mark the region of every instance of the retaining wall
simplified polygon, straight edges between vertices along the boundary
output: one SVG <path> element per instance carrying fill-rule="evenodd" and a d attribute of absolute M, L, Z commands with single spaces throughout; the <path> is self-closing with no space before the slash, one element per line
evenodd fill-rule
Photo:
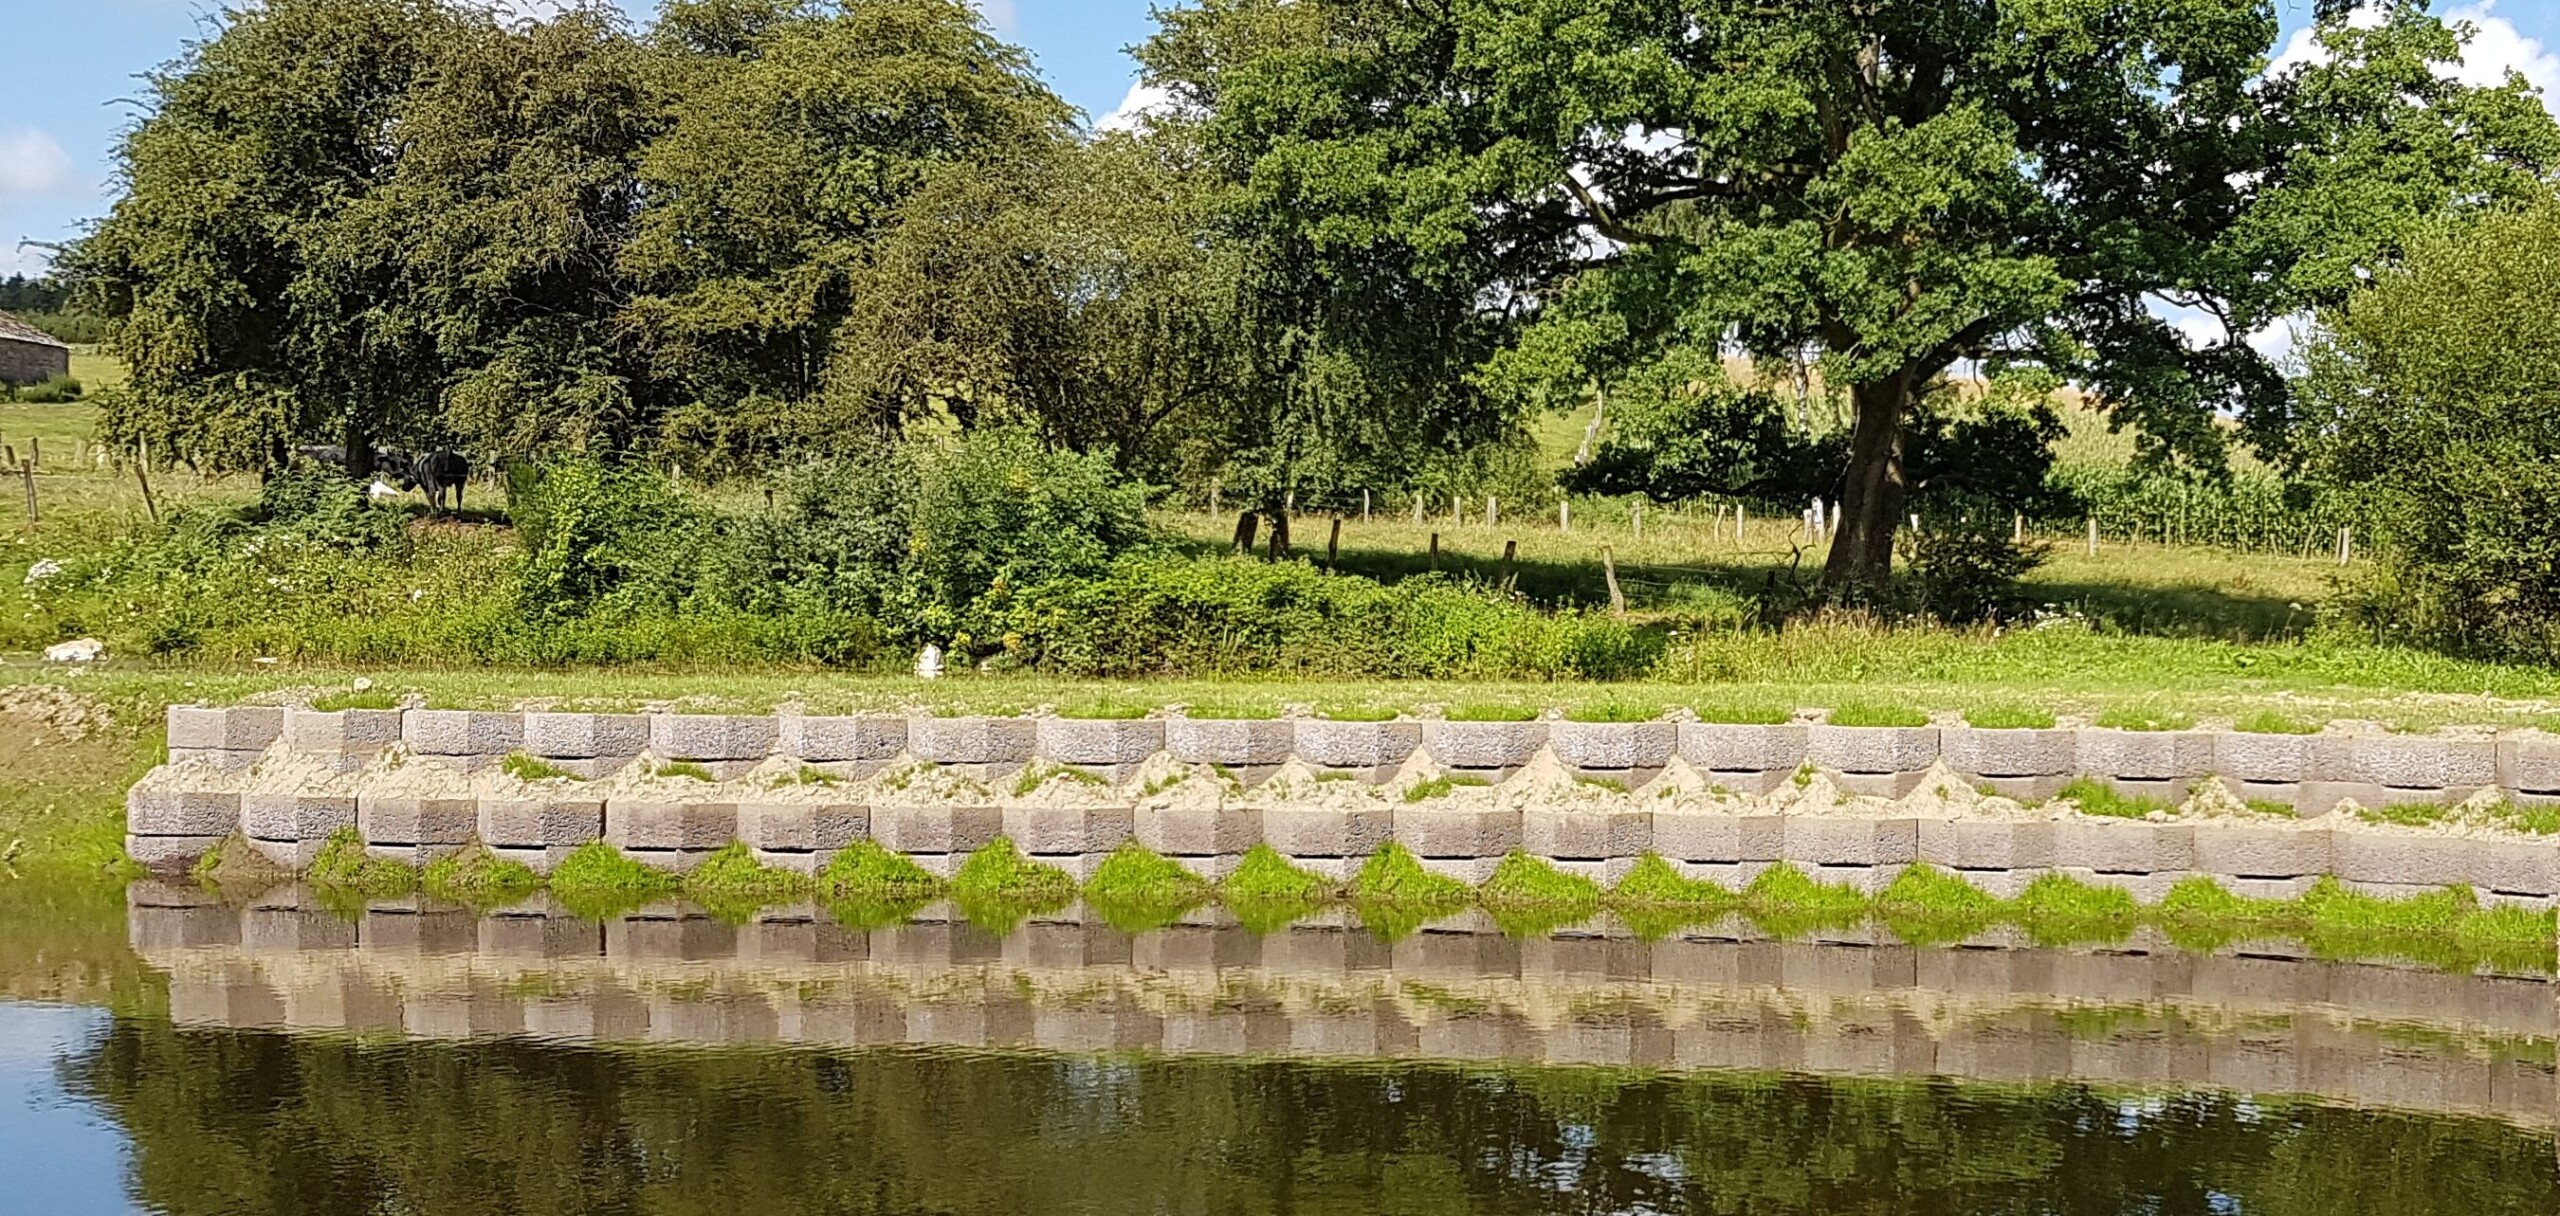
<path fill-rule="evenodd" d="M 1259 842 L 1318 872 L 1345 879 L 1389 840 L 1403 844 L 1436 871 L 1478 882 L 1515 849 L 1610 882 L 1650 850 L 1694 876 L 1741 884 L 1782 860 L 1872 891 L 1920 861 L 1949 869 L 2002 896 L 2054 871 L 2155 899 L 2187 875 L 2208 875 L 2248 895 L 2291 896 L 2326 874 L 2381 895 L 2466 883 L 2487 899 L 2545 907 L 2560 897 L 2560 839 L 2395 831 L 2325 817 L 2345 798 L 2366 806 L 2456 801 L 2494 787 L 2519 804 L 2560 804 L 2560 739 L 2161 732 L 1632 723 L 738 716 L 182 707 L 168 711 L 170 766 L 135 788 L 128 801 L 128 851 L 154 868 L 184 867 L 235 830 L 283 864 L 306 865 L 334 831 L 355 827 L 375 854 L 418 864 L 475 842 L 543 871 L 576 846 L 600 838 L 649 863 L 680 870 L 735 839 L 770 864 L 808 872 L 853 841 L 871 838 L 943 875 L 998 836 L 1079 876 L 1131 839 L 1216 878 Z M 1718 785 L 1745 794 L 1777 789 L 1811 765 L 1848 793 L 1907 794 L 1934 766 L 2017 799 L 2039 800 L 2079 776 L 2172 802 L 2206 776 L 2295 809 L 2302 819 L 2163 822 L 2078 816 L 1998 820 L 1871 814 L 1733 814 L 1690 808 L 1412 804 L 1351 807 L 1240 795 L 1214 807 L 1154 804 L 1132 788 L 1120 806 L 906 804 L 878 788 L 841 802 L 714 783 L 703 797 L 586 795 L 577 782 L 527 784 L 509 797 L 421 797 L 321 780 L 304 789 L 229 792 L 205 777 L 280 759 L 317 773 L 359 773 L 395 747 L 416 761 L 477 773 L 518 752 L 583 778 L 609 777 L 643 755 L 693 764 L 725 782 L 779 756 L 837 777 L 864 778 L 905 757 L 991 780 L 1040 761 L 1122 780 L 1156 755 L 1222 767 L 1249 782 L 1293 760 L 1325 772 L 1379 781 L 1422 754 L 1442 769 L 1498 781 L 1547 752 L 1576 773 L 1636 787 L 1677 758 Z"/>
<path fill-rule="evenodd" d="M 243 906 L 218 904 L 194 889 L 139 883 L 132 889 L 128 931 L 136 952 L 170 977 L 171 1016 L 182 1025 L 451 1037 L 516 1034 L 576 1040 L 881 1046 L 935 1044 L 1014 1049 L 1512 1061 L 1670 1068 L 1744 1068 L 1861 1076 L 1940 1075 L 2004 1082 L 2060 1080 L 2310 1094 L 2369 1105 L 2486 1115 L 2549 1127 L 2554 1109 L 2552 987 L 2542 980 L 2241 954 L 2144 953 L 2142 941 L 2084 953 L 1981 942 L 1966 950 L 1682 935 L 1651 941 L 1588 931 L 1518 939 L 1487 931 L 1427 931 L 1391 942 L 1331 920 L 1253 935 L 1209 908 L 1164 929 L 1120 933 L 1071 908 L 1041 915 L 1001 938 L 933 909 L 912 922 L 861 930 L 806 909 L 772 909 L 733 925 L 669 904 L 596 923 L 530 905 L 488 913 L 412 900 L 378 901 L 350 919 L 283 887 Z"/>

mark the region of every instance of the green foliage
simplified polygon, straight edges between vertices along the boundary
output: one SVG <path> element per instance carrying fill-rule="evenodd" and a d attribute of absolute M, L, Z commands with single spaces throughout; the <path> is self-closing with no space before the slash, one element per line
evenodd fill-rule
<path fill-rule="evenodd" d="M 1473 894 L 1467 884 L 1456 879 L 1428 871 L 1414 855 L 1401 844 L 1389 842 L 1364 862 L 1350 889 L 1354 900 L 1363 904 L 1393 905 L 1445 914 L 1465 905 Z"/>
<path fill-rule="evenodd" d="M 809 877 L 761 864 L 746 843 L 735 840 L 702 859 L 682 875 L 681 890 L 686 897 L 724 919 L 739 923 L 750 917 L 757 908 L 789 900 L 810 891 L 814 884 Z"/>
<path fill-rule="evenodd" d="M 582 916 L 604 917 L 675 895 L 682 889 L 682 877 L 634 861 L 605 841 L 591 841 L 576 848 L 559 862 L 547 879 L 548 890 L 568 909 Z"/>
<path fill-rule="evenodd" d="M 431 862 L 419 873 L 419 885 L 430 895 L 472 904 L 487 905 L 508 903 L 530 894 L 541 886 L 543 879 L 523 863 L 497 857 L 485 848 L 474 846 Z"/>
<path fill-rule="evenodd" d="M 1589 461 L 1569 468 L 1559 479 L 1574 494 L 1612 496 L 1639 493 L 1659 503 L 1708 497 L 1744 500 L 1764 510 L 1797 510 L 1810 496 L 1827 493 L 1846 452 L 1846 434 L 1811 437 L 1774 393 L 1733 385 L 1712 350 L 1685 346 L 1663 358 L 1632 369 L 1608 400 L 1617 417 Z"/>
<path fill-rule="evenodd" d="M 560 779 L 576 780 L 573 775 L 562 769 L 519 750 L 509 753 L 502 758 L 500 765 L 501 771 L 517 780 L 529 782 Z"/>
<path fill-rule="evenodd" d="M 1794 717 L 1795 707 L 1771 703 L 1742 703 L 1719 701 L 1693 706 L 1700 721 L 1710 723 L 1740 725 L 1776 725 L 1788 723 Z"/>
<path fill-rule="evenodd" d="M 589 459 L 571 459 L 519 472 L 510 483 L 510 510 L 526 553 L 520 574 L 525 602 L 539 611 L 565 615 L 609 604 L 622 609 L 667 609 L 683 599 L 691 584 L 691 560 L 699 551 L 707 520 L 672 490 L 663 477 L 645 468 L 609 466 Z"/>
<path fill-rule="evenodd" d="M 1328 576 L 1305 562 L 1142 555 L 1123 558 L 1098 577 L 1063 580 L 1022 590 L 991 628 L 1000 630 L 1006 655 L 1031 667 L 1077 675 L 1282 673 L 1303 676 L 1352 673 L 1389 678 L 1620 678 L 1642 672 L 1663 653 L 1660 634 L 1602 613 L 1538 611 L 1515 597 L 1493 594 L 1427 574 L 1387 584 L 1348 575 Z"/>
<path fill-rule="evenodd" d="M 1129 933 L 1168 925 L 1193 908 L 1208 901 L 1215 895 L 1212 885 L 1183 866 L 1132 841 L 1125 843 L 1104 860 L 1082 887 L 1083 897 L 1113 926 Z"/>
<path fill-rule="evenodd" d="M 2050 545 L 2017 541 L 1993 513 L 1979 512 L 1971 516 L 1939 517 L 1922 528 L 1904 533 L 1901 548 L 1907 569 L 1904 589 L 1913 608 L 1932 619 L 1962 626 L 2018 615 L 2028 602 L 2018 582 L 2051 557 Z"/>
<path fill-rule="evenodd" d="M 949 884 L 955 896 L 981 900 L 1036 901 L 1072 899 L 1077 883 L 1065 871 L 1029 859 L 1007 838 L 1000 837 L 969 855 Z"/>
<path fill-rule="evenodd" d="M 1485 787 L 1491 784 L 1486 778 L 1464 774 L 1443 774 L 1414 783 L 1403 792 L 1402 799 L 1408 805 L 1444 797 L 1462 787 Z"/>
<path fill-rule="evenodd" d="M 708 782 L 717 781 L 715 775 L 701 763 L 688 760 L 658 761 L 650 771 L 653 776 Z"/>
<path fill-rule="evenodd" d="M 1044 785 L 1054 781 L 1090 786 L 1104 786 L 1110 784 L 1103 777 L 1072 766 L 1034 763 L 1025 767 L 1015 780 L 1013 792 L 1016 797 L 1028 796 Z"/>
<path fill-rule="evenodd" d="M 2414 633 L 2474 652 L 2552 663 L 2560 653 L 2560 535 L 2549 524 L 2560 507 L 2560 427 L 2548 405 L 2560 382 L 2560 201 L 2547 198 L 2533 206 L 2430 233 L 2413 244 L 2405 267 L 2385 271 L 2323 317 L 2297 393 L 2312 437 L 2301 449 L 2313 477 L 2371 510 L 2382 547 L 2383 566 L 2358 599 L 2357 616 L 2376 632 Z"/>
<path fill-rule="evenodd" d="M 1906 706 L 1861 702 L 1842 704 L 1832 709 L 1826 719 L 1832 725 L 1852 727 L 1918 727 L 1928 725 L 1929 719 L 1925 712 Z"/>
<path fill-rule="evenodd" d="M 2074 803 L 2082 814 L 2104 817 L 2140 819 L 2156 811 L 2167 810 L 2166 804 L 2153 800 L 2119 794 L 2102 779 L 2081 776 L 2068 783 L 2057 793 L 2056 798 Z"/>
<path fill-rule="evenodd" d="M 2323 728 L 2321 723 L 2270 709 L 2262 709 L 2238 716 L 2234 721 L 2233 728 L 2243 733 L 2292 735 L 2310 735 L 2319 733 Z"/>
<path fill-rule="evenodd" d="M 2055 724 L 2055 716 L 2051 711 L 2018 704 L 1996 704 L 1973 707 L 1964 711 L 1963 716 L 1968 725 L 1977 729 L 2051 729 Z"/>
<path fill-rule="evenodd" d="M 2104 728 L 2149 732 L 2156 731 L 2178 731 L 2192 729 L 2193 716 L 2177 709 L 2145 704 L 2120 704 L 2106 708 L 2095 718 L 2095 725 Z"/>
<path fill-rule="evenodd" d="M 398 862 L 370 857 L 360 835 L 351 827 L 337 829 L 324 843 L 322 850 L 304 870 L 303 877 L 313 885 L 368 896 L 388 897 L 406 894 L 416 889 L 420 876 L 415 868 Z"/>
<path fill-rule="evenodd" d="M 84 391 L 82 382 L 66 374 L 56 374 L 31 384 L 19 385 L 0 383 L 0 401 L 11 401 L 27 404 L 61 404 L 80 400 Z"/>
<path fill-rule="evenodd" d="M 837 851 L 815 880 L 820 894 L 829 901 L 880 900 L 928 897 L 941 891 L 944 882 L 901 854 L 891 851 L 874 840 L 864 839 Z"/>

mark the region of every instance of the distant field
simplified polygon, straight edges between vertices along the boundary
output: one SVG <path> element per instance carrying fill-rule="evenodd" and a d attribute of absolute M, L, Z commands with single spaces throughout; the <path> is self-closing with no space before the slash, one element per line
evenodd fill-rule
<path fill-rule="evenodd" d="M 74 345 L 69 373 L 89 391 L 123 385 L 128 377 L 127 369 L 120 360 L 102 353 L 94 345 Z"/>

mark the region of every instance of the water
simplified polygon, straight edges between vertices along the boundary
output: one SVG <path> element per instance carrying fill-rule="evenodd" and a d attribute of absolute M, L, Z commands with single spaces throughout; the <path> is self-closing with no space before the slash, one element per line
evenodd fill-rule
<path fill-rule="evenodd" d="M 165 888 L 137 888 L 121 957 L 66 960 L 30 940 L 95 940 L 97 926 L 17 925 L 16 967 L 78 977 L 110 1008 L 0 1003 L 0 1211 L 222 1213 L 2065 1213 L 2552 1213 L 2560 1210 L 2553 990 L 2542 978 L 2463 975 L 2299 958 L 2185 954 L 2142 939 L 2103 953 L 2031 948 L 1917 950 L 1856 931 L 1790 943 L 1708 932 L 1647 943 L 1599 928 L 1519 940 L 1461 920 L 1390 941 L 1334 919 L 1257 935 L 1214 917 L 1129 934 L 1066 912 L 995 933 L 927 908 L 919 920 L 864 929 L 787 911 L 738 926 L 668 907 L 604 923 L 403 903 L 329 912 L 288 891 L 240 907 Z"/>

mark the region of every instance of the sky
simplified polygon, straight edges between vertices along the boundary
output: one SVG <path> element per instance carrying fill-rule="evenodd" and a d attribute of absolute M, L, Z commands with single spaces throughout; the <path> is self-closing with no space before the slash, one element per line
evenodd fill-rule
<path fill-rule="evenodd" d="M 19 243 L 70 240 L 112 204 L 111 155 L 116 134 L 138 114 L 139 74 L 176 56 L 187 40 L 204 35 L 225 0 L 0 0 L 0 28 L 11 32 L 0 73 L 0 274 L 41 271 L 48 254 L 39 246 Z M 1152 32 L 1151 0 L 975 0 L 997 34 L 1028 49 L 1050 86 L 1102 124 L 1145 100 L 1126 50 Z M 2512 66 L 2546 91 L 2546 105 L 2560 98 L 2560 0 L 2461 0 L 2440 10 L 2478 25 L 2465 77 L 2496 81 Z M 2301 56 L 2312 0 L 2274 0 L 2287 26 L 2279 63 Z M 639 20 L 654 9 L 654 0 L 617 0 Z M 510 0 L 519 8 L 536 8 L 547 0 Z"/>

